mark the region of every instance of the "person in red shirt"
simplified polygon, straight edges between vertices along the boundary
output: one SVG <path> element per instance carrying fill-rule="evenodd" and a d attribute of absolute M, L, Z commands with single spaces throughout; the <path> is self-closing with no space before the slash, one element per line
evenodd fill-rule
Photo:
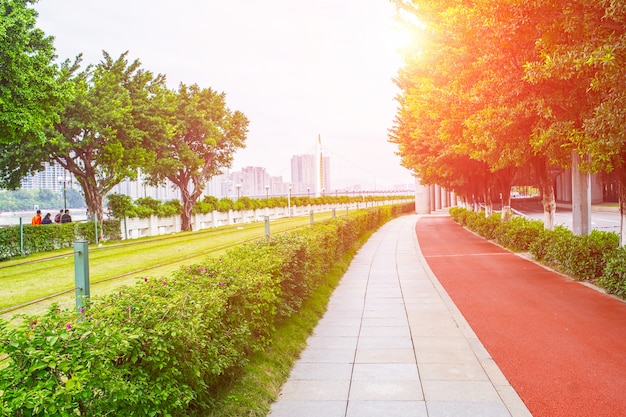
<path fill-rule="evenodd" d="M 42 224 L 41 211 L 42 210 L 37 210 L 36 214 L 35 215 L 31 220 L 31 225 L 38 225 Z"/>

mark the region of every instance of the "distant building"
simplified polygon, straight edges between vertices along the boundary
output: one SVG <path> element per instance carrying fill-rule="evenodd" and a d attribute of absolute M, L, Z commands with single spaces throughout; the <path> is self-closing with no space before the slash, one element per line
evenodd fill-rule
<path fill-rule="evenodd" d="M 56 191 L 62 191 L 64 187 L 64 181 L 67 188 L 72 188 L 76 187 L 76 181 L 71 174 L 67 171 L 58 163 L 44 163 L 44 170 L 23 178 L 21 182 L 21 188 L 30 190 L 45 189 Z M 69 177 L 69 181 L 65 180 Z"/>
<path fill-rule="evenodd" d="M 316 166 L 316 156 L 312 154 L 310 155 L 307 154 L 303 155 L 294 155 L 291 159 L 292 194 L 297 195 L 309 195 L 314 196 L 318 190 L 316 190 L 317 177 Z M 322 188 L 325 194 L 331 191 L 330 170 L 330 157 L 322 157 L 322 177 L 323 179 Z M 323 194 L 322 189 L 318 193 Z"/>

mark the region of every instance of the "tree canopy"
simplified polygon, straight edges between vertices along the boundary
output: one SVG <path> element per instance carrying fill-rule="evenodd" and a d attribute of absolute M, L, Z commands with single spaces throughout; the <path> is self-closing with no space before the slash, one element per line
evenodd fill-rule
<path fill-rule="evenodd" d="M 573 152 L 586 157 L 584 168 L 593 172 L 610 171 L 625 164 L 625 86 L 626 7 L 619 0 L 477 0 L 473 2 L 416 0 L 395 0 L 396 5 L 402 13 L 416 16 L 426 27 L 428 43 L 422 49 L 410 51 L 396 81 L 401 90 L 398 114 L 389 139 L 398 144 L 403 164 L 416 172 L 425 184 L 437 184 L 448 187 L 462 194 L 481 187 L 486 197 L 493 191 L 493 182 L 499 182 L 506 193 L 515 175 L 524 174 L 525 181 L 532 181 L 543 190 L 545 210 L 554 210 L 553 172 L 555 167 L 568 168 Z M 476 166 L 468 161 L 480 162 L 486 169 L 483 176 L 470 175 Z M 471 185 L 466 182 L 478 180 L 484 183 Z"/>
<path fill-rule="evenodd" d="M 33 171 L 41 168 L 47 131 L 57 120 L 66 92 L 63 83 L 59 82 L 60 70 L 53 62 L 56 57 L 52 38 L 35 26 L 37 13 L 31 6 L 36 0 L 0 0 L 0 187 L 11 189 L 19 188 L 21 178 Z M 22 143 L 28 143 L 33 145 L 29 152 L 24 150 Z"/>
<path fill-rule="evenodd" d="M 139 61 L 128 62 L 126 52 L 114 60 L 104 51 L 102 62 L 71 75 L 70 81 L 72 88 L 72 96 L 61 113 L 60 118 L 49 138 L 48 149 L 51 158 L 73 174 L 82 187 L 89 210 L 101 219 L 103 212 L 102 200 L 104 195 L 126 178 L 136 178 L 138 168 L 149 165 L 155 156 L 151 144 L 161 135 L 167 134 L 157 102 L 164 87 L 164 77 L 142 69 Z"/>
<path fill-rule="evenodd" d="M 145 172 L 152 183 L 157 184 L 169 179 L 181 192 L 183 208 L 181 216 L 183 230 L 191 229 L 190 218 L 195 203 L 203 191 L 207 180 L 216 175 L 220 174 L 222 169 L 230 166 L 236 150 L 244 147 L 249 121 L 241 111 L 231 111 L 226 105 L 225 94 L 216 92 L 210 88 L 204 89 L 195 84 L 188 86 L 182 83 L 177 91 L 169 92 L 169 100 L 164 100 L 164 104 L 169 102 L 169 134 L 153 144 L 153 149 L 156 155 L 154 163 L 147 167 Z"/>

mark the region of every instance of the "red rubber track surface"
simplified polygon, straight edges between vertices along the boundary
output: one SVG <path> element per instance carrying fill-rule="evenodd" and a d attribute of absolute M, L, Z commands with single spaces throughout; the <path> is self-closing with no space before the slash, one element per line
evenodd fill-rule
<path fill-rule="evenodd" d="M 534 417 L 626 417 L 626 303 L 587 287 L 507 251 L 467 231 L 448 217 L 423 217 L 416 223 L 416 231 L 421 250 L 432 270 L 528 408 Z"/>

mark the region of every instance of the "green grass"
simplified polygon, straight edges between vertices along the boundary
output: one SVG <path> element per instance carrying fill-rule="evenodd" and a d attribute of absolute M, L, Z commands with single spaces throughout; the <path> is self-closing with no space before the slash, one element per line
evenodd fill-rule
<path fill-rule="evenodd" d="M 264 238 L 264 222 L 253 223 L 208 229 L 195 232 L 183 232 L 175 234 L 107 244 L 102 247 L 89 247 L 89 265 L 92 296 L 108 293 L 123 285 L 134 284 L 139 277 L 165 276 L 184 265 L 194 263 L 208 256 L 218 256 L 229 247 L 248 240 Z M 27 257 L 0 263 L 0 310 L 74 288 L 74 266 L 73 251 L 66 249 Z M 74 294 L 70 293 L 3 315 L 9 317 L 16 313 L 29 314 L 39 314 L 45 311 L 50 303 L 55 302 L 66 308 L 74 305 Z M 270 223 L 270 232 L 274 234 L 309 225 L 310 220 L 308 216 L 276 220 Z M 316 213 L 315 220 L 320 221 L 330 217 L 332 213 Z M 59 256 L 54 259 L 46 259 L 52 256 Z"/>
<path fill-rule="evenodd" d="M 327 304 L 334 289 L 347 269 L 357 250 L 372 234 L 368 234 L 351 250 L 346 253 L 341 261 L 335 265 L 324 283 L 318 287 L 312 296 L 303 306 L 301 310 L 276 328 L 271 337 L 272 343 L 265 351 L 252 356 L 249 362 L 235 379 L 220 387 L 220 391 L 215 393 L 216 403 L 211 411 L 197 416 L 202 417 L 265 417 L 269 412 L 271 404 L 278 396 L 282 385 L 288 377 L 292 366 L 306 345 L 306 341 L 319 320 L 325 312 Z"/>

